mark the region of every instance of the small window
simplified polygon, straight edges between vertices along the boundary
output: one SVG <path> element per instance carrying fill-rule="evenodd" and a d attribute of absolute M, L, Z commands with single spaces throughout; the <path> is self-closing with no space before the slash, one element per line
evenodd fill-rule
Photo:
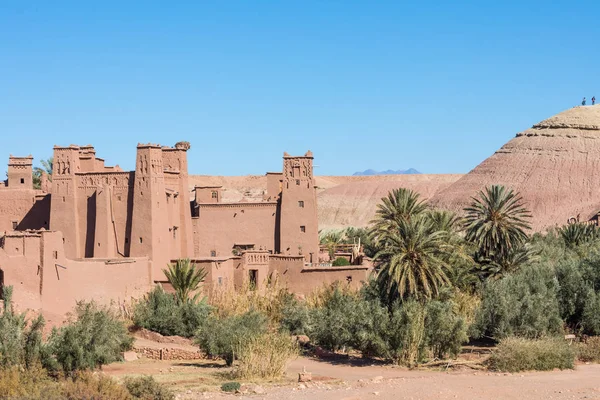
<path fill-rule="evenodd" d="M 216 252 L 215 250 L 211 250 L 210 252 L 210 256 L 212 257 L 216 257 Z"/>
<path fill-rule="evenodd" d="M 143 243 L 143 238 L 141 237 L 140 236 L 139 241 L 140 244 Z"/>
<path fill-rule="evenodd" d="M 220 275 L 218 278 L 218 285 L 221 286 L 222 286 L 222 278 Z"/>
<path fill-rule="evenodd" d="M 300 208 L 304 208 L 304 201 L 298 201 L 298 205 Z"/>
<path fill-rule="evenodd" d="M 66 198 L 64 195 L 62 199 L 64 203 L 65 201 L 66 203 Z"/>
<path fill-rule="evenodd" d="M 218 197 L 218 192 L 216 191 L 212 191 L 211 194 L 212 199 L 217 199 Z"/>
<path fill-rule="evenodd" d="M 122 199 L 121 195 L 118 195 L 117 198 L 118 201 L 122 201 Z"/>
<path fill-rule="evenodd" d="M 306 231 L 306 227 L 304 226 L 300 226 L 300 231 L 303 233 L 307 232 Z"/>
<path fill-rule="evenodd" d="M 298 180 L 300 179 L 296 180 L 296 185 L 300 185 L 300 180 Z"/>
<path fill-rule="evenodd" d="M 12 229 L 15 230 L 17 229 L 18 225 L 18 221 L 12 221 Z"/>
<path fill-rule="evenodd" d="M 24 184 L 25 182 L 24 178 L 21 178 L 20 181 L 21 184 Z"/>
<path fill-rule="evenodd" d="M 255 290 L 257 286 L 258 280 L 258 270 L 252 269 L 253 270 L 249 270 L 249 280 L 250 288 L 251 290 Z"/>

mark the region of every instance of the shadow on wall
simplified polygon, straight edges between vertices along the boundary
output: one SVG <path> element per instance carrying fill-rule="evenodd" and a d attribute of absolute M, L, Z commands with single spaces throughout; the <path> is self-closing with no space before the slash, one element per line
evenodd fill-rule
<path fill-rule="evenodd" d="M 50 210 L 50 195 L 47 195 L 42 198 L 37 199 L 31 208 L 17 226 L 17 230 L 38 230 L 43 228 L 49 230 Z"/>

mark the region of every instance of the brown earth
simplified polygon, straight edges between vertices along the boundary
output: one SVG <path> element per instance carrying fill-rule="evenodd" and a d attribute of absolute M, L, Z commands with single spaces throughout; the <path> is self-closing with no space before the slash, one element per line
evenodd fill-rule
<path fill-rule="evenodd" d="M 433 205 L 458 211 L 470 202 L 471 197 L 486 186 L 494 184 L 504 185 L 519 192 L 532 212 L 534 230 L 541 231 L 551 226 L 565 224 L 570 217 L 576 217 L 579 213 L 582 220 L 587 220 L 600 211 L 600 141 L 600 105 L 572 108 L 543 121 L 520 133 L 478 166 L 449 187 L 438 192 L 432 199 Z"/>
<path fill-rule="evenodd" d="M 319 176 L 315 177 L 317 189 L 319 229 L 335 229 L 349 226 L 362 227 L 367 226 L 374 214 L 378 203 L 390 190 L 402 187 L 414 190 L 421 194 L 425 200 L 433 196 L 436 192 L 449 186 L 458 180 L 462 175 L 434 175 L 416 174 L 412 175 L 345 176 Z M 241 201 L 256 202 L 261 201 L 267 184 L 265 176 L 205 176 L 195 175 L 190 177 L 190 186 L 214 185 L 223 186 L 222 198 L 224 202 L 237 202 Z"/>
<path fill-rule="evenodd" d="M 333 400 L 382 399 L 386 400 L 405 399 L 433 400 L 438 399 L 512 399 L 519 400 L 542 399 L 600 399 L 600 365 L 578 365 L 575 370 L 543 372 L 530 372 L 513 374 L 466 370 L 413 370 L 385 365 L 376 365 L 338 361 L 322 361 L 310 358 L 301 357 L 291 363 L 287 371 L 287 379 L 279 382 L 258 382 L 261 394 L 241 394 L 235 398 L 286 400 L 314 399 Z M 160 382 L 172 387 L 176 391 L 178 399 L 230 399 L 235 396 L 218 392 L 220 384 L 231 379 L 228 375 L 231 370 L 221 361 L 201 360 L 184 362 L 172 361 L 137 360 L 132 362 L 112 364 L 103 368 L 104 373 L 119 378 L 130 375 L 152 375 Z M 298 373 L 305 369 L 312 373 L 313 382 L 302 384 L 296 382 Z"/>

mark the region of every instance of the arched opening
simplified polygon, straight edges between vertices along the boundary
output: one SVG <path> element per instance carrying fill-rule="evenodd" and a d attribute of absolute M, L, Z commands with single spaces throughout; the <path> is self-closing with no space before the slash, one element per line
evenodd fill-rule
<path fill-rule="evenodd" d="M 0 300 L 4 300 L 4 273 L 2 269 L 0 269 Z"/>

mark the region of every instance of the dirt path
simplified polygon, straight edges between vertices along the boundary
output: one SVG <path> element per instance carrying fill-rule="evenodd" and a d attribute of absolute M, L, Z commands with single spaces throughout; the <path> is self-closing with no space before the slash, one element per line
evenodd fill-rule
<path fill-rule="evenodd" d="M 476 400 L 483 399 L 513 399 L 517 400 L 540 399 L 600 399 L 600 365 L 581 365 L 574 371 L 537 372 L 517 374 L 501 374 L 485 372 L 457 372 L 409 371 L 398 368 L 372 366 L 358 367 L 332 364 L 305 359 L 299 359 L 290 366 L 289 373 L 301 372 L 303 365 L 316 376 L 323 375 L 343 380 L 342 384 L 333 384 L 319 383 L 282 388 L 270 388 L 265 395 L 242 396 L 241 398 L 282 399 L 318 399 L 322 400 L 395 399 L 427 400 L 450 399 Z M 221 394 L 209 394 L 210 398 L 224 398 L 229 397 Z"/>

